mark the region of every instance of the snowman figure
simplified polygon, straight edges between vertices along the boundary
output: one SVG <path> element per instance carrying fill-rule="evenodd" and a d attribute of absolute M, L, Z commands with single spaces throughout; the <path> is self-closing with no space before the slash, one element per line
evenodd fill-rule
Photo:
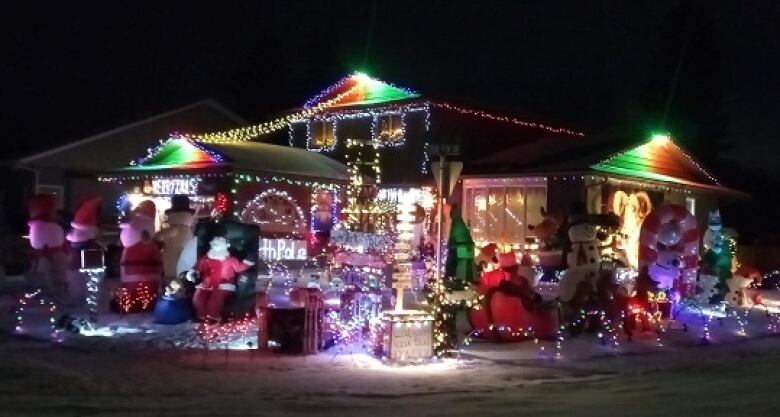
<path fill-rule="evenodd" d="M 174 195 L 172 198 L 172 207 L 165 211 L 167 226 L 154 235 L 154 239 L 162 244 L 163 250 L 163 262 L 164 276 L 167 283 L 178 277 L 177 270 L 177 263 L 186 244 L 193 239 L 192 227 L 194 220 L 194 211 L 190 206 L 190 200 L 188 196 L 184 195 Z"/>
<path fill-rule="evenodd" d="M 722 218 L 718 209 L 709 212 L 708 223 L 708 227 L 702 239 L 702 244 L 705 250 L 709 250 L 712 249 L 719 252 L 719 248 L 722 247 L 725 237 L 722 228 L 723 225 Z"/>
<path fill-rule="evenodd" d="M 44 284 L 55 298 L 65 297 L 67 293 L 65 272 L 67 261 L 64 246 L 65 239 L 63 228 L 55 220 L 55 200 L 52 194 L 38 194 L 31 197 L 28 204 L 30 218 L 28 222 L 29 230 L 29 241 L 33 251 L 33 263 L 31 272 L 43 276 Z"/>
<path fill-rule="evenodd" d="M 570 212 L 568 233 L 571 244 L 571 250 L 567 255 L 567 262 L 568 268 L 560 282 L 559 295 L 562 301 L 569 302 L 573 299 L 580 283 L 586 282 L 595 288 L 600 266 L 601 256 L 598 241 L 597 225 L 590 220 L 583 203 L 573 204 Z"/>

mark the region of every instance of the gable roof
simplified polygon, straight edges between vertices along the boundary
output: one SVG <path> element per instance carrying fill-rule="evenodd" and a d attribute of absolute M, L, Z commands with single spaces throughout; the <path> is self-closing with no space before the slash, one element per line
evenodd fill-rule
<path fill-rule="evenodd" d="M 370 105 L 419 98 L 420 94 L 409 89 L 399 87 L 372 77 L 360 72 L 356 72 L 336 82 L 305 102 L 303 108 L 307 109 L 315 107 L 321 103 L 332 102 L 328 107 L 343 107 L 359 105 Z"/>
<path fill-rule="evenodd" d="M 464 169 L 466 175 L 521 174 L 585 173 L 601 172 L 619 177 L 625 177 L 735 193 L 740 193 L 724 186 L 713 176 L 693 157 L 688 154 L 667 136 L 659 136 L 639 144 L 625 145 L 633 141 L 622 138 L 593 135 L 573 142 L 570 137 L 547 137 L 525 143 L 474 161 Z"/>
<path fill-rule="evenodd" d="M 101 133 L 52 149 L 20 159 L 17 164 L 22 166 L 36 168 L 53 168 L 88 174 L 93 174 L 115 169 L 126 165 L 128 161 L 144 153 L 150 148 L 159 143 L 159 139 L 168 137 L 172 131 L 212 131 L 245 125 L 247 122 L 230 110 L 216 101 L 208 99 L 191 104 Z"/>
<path fill-rule="evenodd" d="M 239 173 L 260 173 L 301 178 L 337 181 L 347 181 L 349 177 L 347 166 L 326 156 L 301 149 L 258 142 L 243 142 L 212 144 L 204 144 L 185 137 L 172 137 L 149 151 L 147 155 L 118 171 L 126 175 L 132 175 L 140 171 L 150 172 L 154 171 L 185 170 L 190 173 L 232 170 Z"/>
<path fill-rule="evenodd" d="M 667 136 L 663 135 L 657 135 L 648 142 L 625 151 L 617 153 L 589 167 L 593 170 L 632 177 L 695 186 L 720 186 L 721 184 L 696 161 L 686 153 Z"/>

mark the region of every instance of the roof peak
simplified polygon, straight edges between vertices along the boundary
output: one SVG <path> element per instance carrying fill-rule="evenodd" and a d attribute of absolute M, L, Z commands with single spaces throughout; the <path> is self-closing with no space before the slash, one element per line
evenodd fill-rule
<path fill-rule="evenodd" d="M 355 72 L 336 82 L 309 99 L 303 104 L 303 108 L 312 108 L 323 102 L 334 101 L 329 107 L 340 107 L 357 105 L 376 104 L 409 99 L 421 97 L 418 92 L 377 79 L 362 72 Z"/>

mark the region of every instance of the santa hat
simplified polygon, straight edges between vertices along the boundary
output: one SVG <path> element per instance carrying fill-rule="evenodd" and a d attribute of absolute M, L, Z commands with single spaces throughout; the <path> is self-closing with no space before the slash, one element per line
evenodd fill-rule
<path fill-rule="evenodd" d="M 98 213 L 100 206 L 101 198 L 96 197 L 83 201 L 80 206 L 79 206 L 71 223 L 71 225 L 74 229 L 85 230 L 90 230 L 97 229 L 98 217 Z"/>
<path fill-rule="evenodd" d="M 510 251 L 506 253 L 502 253 L 498 255 L 499 263 L 502 268 L 514 267 L 514 266 L 518 265 L 515 253 Z"/>
<path fill-rule="evenodd" d="M 133 210 L 133 214 L 137 216 L 145 217 L 149 219 L 154 219 L 156 216 L 156 207 L 153 201 L 149 200 L 144 200 Z"/>
<path fill-rule="evenodd" d="M 55 199 L 53 194 L 36 194 L 29 199 L 28 204 L 30 221 L 39 221 L 50 222 L 54 220 Z"/>

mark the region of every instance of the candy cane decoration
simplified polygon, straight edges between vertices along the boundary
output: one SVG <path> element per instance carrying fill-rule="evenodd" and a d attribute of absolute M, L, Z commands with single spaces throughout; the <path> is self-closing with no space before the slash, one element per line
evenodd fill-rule
<path fill-rule="evenodd" d="M 640 270 L 655 263 L 658 259 L 661 252 L 670 251 L 674 252 L 680 256 L 682 284 L 690 285 L 695 282 L 699 259 L 699 234 L 696 218 L 683 206 L 672 204 L 668 204 L 653 210 L 643 221 L 640 232 L 639 259 L 639 266 Z M 658 239 L 669 239 L 665 244 Z"/>

